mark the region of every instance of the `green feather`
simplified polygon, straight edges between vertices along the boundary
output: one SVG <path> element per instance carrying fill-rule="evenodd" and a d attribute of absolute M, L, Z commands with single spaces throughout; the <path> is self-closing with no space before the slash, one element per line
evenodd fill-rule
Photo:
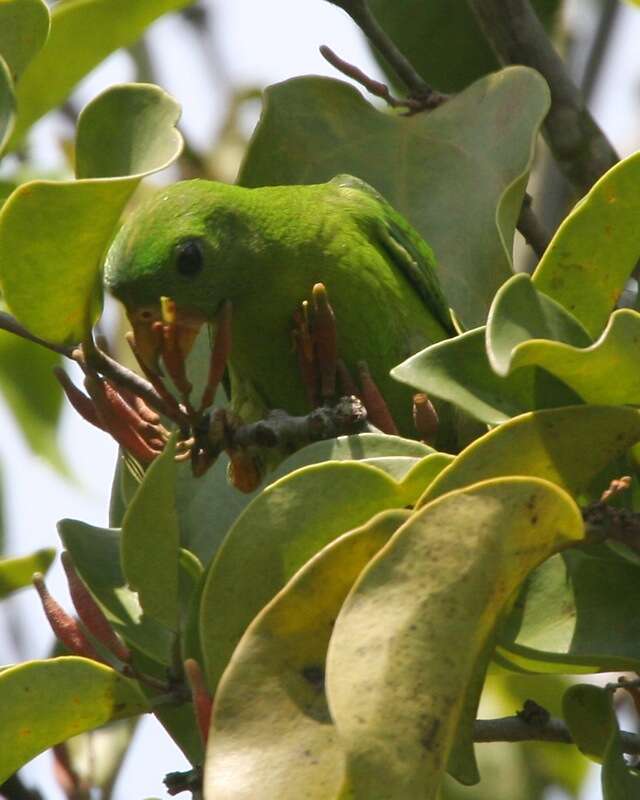
<path fill-rule="evenodd" d="M 358 360 L 366 360 L 403 434 L 413 436 L 410 389 L 390 379 L 389 370 L 414 352 L 454 333 L 451 317 L 438 282 L 434 254 L 418 234 L 372 187 L 354 177 L 341 175 L 325 184 L 270 187 L 252 189 L 199 180 L 178 183 L 159 193 L 150 203 L 136 211 L 120 230 L 107 256 L 104 283 L 131 311 L 144 306 L 157 306 L 161 295 L 171 296 L 180 307 L 195 310 L 213 320 L 223 300 L 233 303 L 232 406 L 246 417 L 255 418 L 270 408 L 283 408 L 293 415 L 309 412 L 291 339 L 292 315 L 317 282 L 325 283 L 337 318 L 339 354 L 354 373 Z M 202 270 L 193 276 L 181 275 L 176 266 L 181 244 L 197 239 L 205 257 Z"/>

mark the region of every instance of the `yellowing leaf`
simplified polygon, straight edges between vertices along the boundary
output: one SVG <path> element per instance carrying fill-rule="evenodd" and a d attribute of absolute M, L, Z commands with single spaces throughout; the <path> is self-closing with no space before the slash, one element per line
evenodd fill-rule
<path fill-rule="evenodd" d="M 324 693 L 324 662 L 334 620 L 347 593 L 360 572 L 411 512 L 402 510 L 383 512 L 361 527 L 336 539 L 310 560 L 256 617 L 243 636 L 218 687 L 205 767 L 205 797 L 218 800 L 259 797 L 263 800 L 305 797 L 309 800 L 323 800 L 336 797 L 344 776 L 344 759 L 329 713 Z M 246 702 L 248 685 L 251 689 L 251 702 Z"/>
<path fill-rule="evenodd" d="M 102 664 L 77 657 L 64 657 L 40 661 L 32 661 L 0 671 L 0 706 L 2 710 L 2 724 L 0 728 L 0 784 L 16 770 L 40 752 L 72 736 L 100 726 L 111 720 L 139 714 L 150 711 L 148 702 L 135 683 Z"/>
<path fill-rule="evenodd" d="M 626 282 L 640 255 L 640 235 L 637 222 L 640 211 L 640 199 L 637 188 L 640 180 L 640 153 L 635 153 L 617 164 L 597 181 L 591 190 L 573 209 L 557 231 L 533 275 L 533 280 L 537 288 L 561 304 L 580 321 L 594 338 L 600 334 L 623 289 Z"/>
<path fill-rule="evenodd" d="M 210 687 L 215 687 L 245 629 L 264 606 L 309 559 L 338 536 L 364 523 L 378 512 L 391 508 L 402 508 L 415 501 L 434 473 L 428 469 L 422 482 L 409 473 L 400 484 L 376 467 L 356 461 L 333 461 L 308 466 L 291 473 L 267 487 L 243 512 L 232 527 L 209 569 L 202 597 L 200 627 L 202 645 Z"/>
<path fill-rule="evenodd" d="M 469 445 L 434 481 L 419 500 L 421 506 L 448 492 L 485 479 L 506 475 L 529 475 L 549 480 L 576 496 L 586 491 L 591 481 L 616 457 L 622 454 L 640 439 L 640 412 L 634 409 L 618 406 L 575 406 L 524 414 L 496 428 Z"/>
<path fill-rule="evenodd" d="M 547 481 L 532 478 L 507 477 L 480 483 L 446 495 L 413 514 L 362 572 L 344 604 L 335 625 L 327 658 L 327 692 L 329 707 L 341 742 L 346 751 L 351 797 L 360 800 L 409 800 L 435 798 L 457 734 L 468 691 L 475 690 L 479 668 L 486 667 L 488 646 L 502 612 L 529 571 L 554 552 L 582 538 L 583 526 L 579 510 L 568 495 Z"/>

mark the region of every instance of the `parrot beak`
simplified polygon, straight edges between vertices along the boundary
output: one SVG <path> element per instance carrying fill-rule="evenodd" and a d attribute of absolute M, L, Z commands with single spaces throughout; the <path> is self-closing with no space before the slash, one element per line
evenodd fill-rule
<path fill-rule="evenodd" d="M 164 374 L 160 365 L 160 358 L 163 352 L 163 338 L 162 329 L 156 324 L 165 322 L 160 308 L 146 307 L 126 312 L 132 326 L 137 354 L 145 366 L 152 372 L 159 375 Z M 201 313 L 190 310 L 182 310 L 175 308 L 175 319 L 171 322 L 175 330 L 175 339 L 181 358 L 185 361 L 190 353 L 197 337 L 206 319 Z"/>

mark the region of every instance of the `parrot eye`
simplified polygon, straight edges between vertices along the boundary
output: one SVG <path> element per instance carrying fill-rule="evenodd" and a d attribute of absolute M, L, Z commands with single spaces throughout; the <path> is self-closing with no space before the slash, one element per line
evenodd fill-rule
<path fill-rule="evenodd" d="M 179 244 L 176 249 L 176 267 L 179 273 L 190 278 L 200 272 L 204 264 L 204 258 L 201 244 L 196 240 L 188 240 Z"/>

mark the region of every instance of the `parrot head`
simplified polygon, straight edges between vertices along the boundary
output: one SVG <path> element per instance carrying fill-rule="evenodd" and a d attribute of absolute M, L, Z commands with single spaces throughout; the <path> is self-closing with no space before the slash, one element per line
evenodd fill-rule
<path fill-rule="evenodd" d="M 226 221 L 233 211 L 225 195 L 226 187 L 206 181 L 182 181 L 162 191 L 134 213 L 118 232 L 107 254 L 104 275 L 105 287 L 124 305 L 133 330 L 139 355 L 150 368 L 157 368 L 159 352 L 158 337 L 154 331 L 154 323 L 163 320 L 163 298 L 170 298 L 175 304 L 175 322 L 179 347 L 183 357 L 187 356 L 203 324 L 214 320 L 218 308 L 225 298 L 224 287 L 226 268 L 229 247 L 225 240 L 229 226 Z M 217 187 L 220 196 L 212 195 L 212 187 Z"/>

